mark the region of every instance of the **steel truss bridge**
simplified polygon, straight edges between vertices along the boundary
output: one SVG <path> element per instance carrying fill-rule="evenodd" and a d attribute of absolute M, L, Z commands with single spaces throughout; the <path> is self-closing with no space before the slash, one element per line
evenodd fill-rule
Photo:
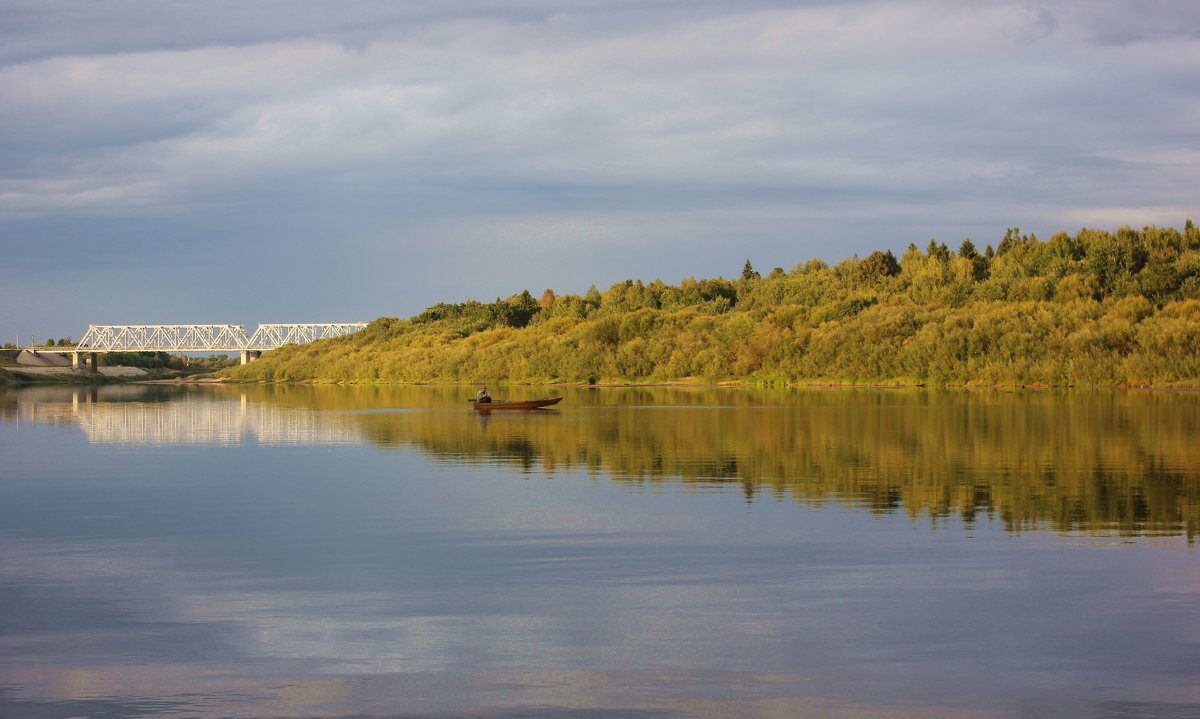
<path fill-rule="evenodd" d="M 367 323 L 297 323 L 293 324 L 260 324 L 253 334 L 248 333 L 244 325 L 220 324 L 188 325 L 91 325 L 75 347 L 49 348 L 28 348 L 34 352 L 69 354 L 73 355 L 73 366 L 79 368 L 81 356 L 87 355 L 89 368 L 96 369 L 96 353 L 118 351 L 208 352 L 239 351 L 243 365 L 260 356 L 263 351 L 275 349 L 287 344 L 297 344 L 347 335 L 365 327 Z"/>

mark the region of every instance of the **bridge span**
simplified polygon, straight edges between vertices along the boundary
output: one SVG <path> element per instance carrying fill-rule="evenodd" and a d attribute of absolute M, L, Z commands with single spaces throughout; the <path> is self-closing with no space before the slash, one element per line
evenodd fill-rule
<path fill-rule="evenodd" d="M 117 351 L 205 352 L 238 351 L 243 365 L 258 357 L 262 352 L 289 344 L 298 344 L 350 334 L 365 327 L 367 323 L 318 323 L 260 324 L 251 335 L 243 325 L 225 324 L 159 325 L 90 325 L 78 344 L 72 347 L 29 347 L 28 352 L 72 354 L 72 366 L 78 369 L 83 365 L 96 372 L 98 353 Z"/>

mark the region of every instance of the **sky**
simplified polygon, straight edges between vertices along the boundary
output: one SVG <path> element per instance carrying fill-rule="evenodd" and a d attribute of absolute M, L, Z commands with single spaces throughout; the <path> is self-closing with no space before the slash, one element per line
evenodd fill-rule
<path fill-rule="evenodd" d="M 522 291 L 569 293 L 631 279 L 737 276 L 748 258 L 760 271 L 937 241 L 995 245 L 1010 226 L 1044 237 L 1085 227 L 1181 226 L 1200 215 L 1200 8 L 1196 0 L 840 0 L 560 0 L 320 1 L 0 0 L 0 342 L 80 335 L 97 324 L 345 322 L 410 316 L 437 302 L 489 301 Z"/>

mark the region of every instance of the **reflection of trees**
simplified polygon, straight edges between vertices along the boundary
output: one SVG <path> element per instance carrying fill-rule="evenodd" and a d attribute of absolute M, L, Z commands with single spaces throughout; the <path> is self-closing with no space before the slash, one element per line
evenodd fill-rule
<path fill-rule="evenodd" d="M 309 442 L 367 440 L 380 447 L 414 447 L 441 463 L 498 464 L 525 473 L 551 475 L 572 470 L 607 475 L 622 483 L 651 486 L 668 481 L 696 488 L 737 483 L 751 500 L 762 493 L 808 503 L 841 501 L 878 513 L 899 511 L 935 519 L 958 515 L 969 525 L 981 517 L 999 519 L 1011 532 L 1045 525 L 1060 530 L 1116 531 L 1124 535 L 1162 533 L 1196 536 L 1200 521 L 1200 394 L 1121 392 L 1072 393 L 854 390 L 765 392 L 699 388 L 567 389 L 563 410 L 477 416 L 465 402 L 471 391 L 463 387 L 334 387 L 241 386 L 195 389 L 196 400 L 215 400 L 262 429 L 262 436 Z M 132 402 L 157 417 L 165 403 L 183 411 L 177 389 L 94 388 L 0 394 L 3 415 L 57 422 L 72 422 L 71 392 L 85 392 L 83 402 L 115 405 Z M 513 388 L 506 397 L 520 400 L 546 394 L 536 388 Z"/>
<path fill-rule="evenodd" d="M 805 502 L 844 501 L 879 513 L 902 510 L 915 517 L 940 518 L 958 514 L 968 526 L 980 516 L 999 519 L 1011 531 L 1047 525 L 1059 530 L 1107 530 L 1127 534 L 1162 533 L 1196 535 L 1200 520 L 1200 395 L 1117 393 L 1080 394 L 894 391 L 838 391 L 778 394 L 720 391 L 637 390 L 580 397 L 560 413 L 492 417 L 484 426 L 459 412 L 361 415 L 366 437 L 379 444 L 416 446 L 438 459 L 501 463 L 527 472 L 602 471 L 621 482 L 646 485 L 671 479 L 690 486 L 740 483 L 749 497 L 764 492 Z"/>

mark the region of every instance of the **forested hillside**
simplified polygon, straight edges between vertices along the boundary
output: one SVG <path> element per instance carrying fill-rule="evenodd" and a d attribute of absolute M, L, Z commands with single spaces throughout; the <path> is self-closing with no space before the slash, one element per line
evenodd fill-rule
<path fill-rule="evenodd" d="M 269 352 L 261 360 L 222 373 L 236 379 L 278 381 L 396 382 L 453 381 L 571 382 L 738 381 L 773 383 L 992 385 L 1200 385 L 1200 231 L 1189 219 L 1182 232 L 1172 228 L 1093 230 L 1057 234 L 1046 242 L 1011 228 L 996 247 L 978 248 L 968 239 L 955 250 L 932 240 L 924 250 L 911 244 L 898 260 L 890 251 L 846 259 L 832 266 L 816 259 L 762 275 L 747 261 L 738 279 L 686 279 L 675 285 L 627 280 L 601 292 L 593 288 L 584 295 L 524 292 L 488 303 L 437 304 L 409 320 L 382 317 L 352 336 Z"/>

